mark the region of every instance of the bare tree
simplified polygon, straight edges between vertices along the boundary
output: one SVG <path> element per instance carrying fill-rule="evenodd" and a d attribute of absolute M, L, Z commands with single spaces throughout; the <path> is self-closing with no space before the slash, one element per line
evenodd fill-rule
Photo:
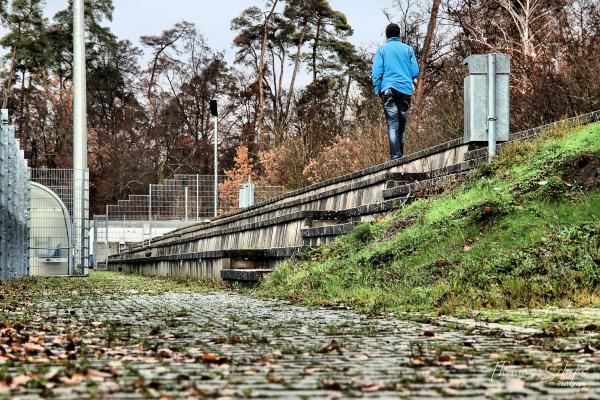
<path fill-rule="evenodd" d="M 548 33 L 547 29 L 552 20 L 547 18 L 552 12 L 551 8 L 543 9 L 548 0 L 498 0 L 498 3 L 508 12 L 514 23 L 514 25 L 518 32 L 521 50 L 524 57 L 534 60 L 537 55 L 537 49 L 544 44 L 543 38 Z M 540 24 L 536 23 L 541 20 Z"/>

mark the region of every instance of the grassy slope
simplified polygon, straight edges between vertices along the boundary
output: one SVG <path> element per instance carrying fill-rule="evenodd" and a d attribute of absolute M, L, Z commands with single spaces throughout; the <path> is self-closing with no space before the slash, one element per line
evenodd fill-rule
<path fill-rule="evenodd" d="M 311 304 L 327 305 L 344 304 L 368 312 L 416 310 L 424 311 L 435 310 L 439 313 L 457 312 L 466 308 L 492 307 L 507 308 L 555 305 L 600 306 L 600 192 L 582 190 L 565 182 L 560 171 L 583 153 L 592 152 L 600 158 L 600 123 L 583 128 L 563 126 L 544 133 L 540 139 L 531 143 L 513 143 L 507 146 L 495 163 L 477 168 L 470 180 L 448 194 L 415 202 L 375 223 L 366 223 L 327 246 L 306 252 L 296 259 L 283 263 L 257 290 L 257 294 L 297 300 Z M 408 220 L 408 227 L 395 236 L 384 239 L 389 228 Z"/>

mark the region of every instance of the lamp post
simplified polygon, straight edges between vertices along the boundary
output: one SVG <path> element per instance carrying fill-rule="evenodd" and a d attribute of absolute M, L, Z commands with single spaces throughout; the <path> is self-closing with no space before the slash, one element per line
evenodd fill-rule
<path fill-rule="evenodd" d="M 84 277 L 88 275 L 88 228 L 86 220 L 86 214 L 89 202 L 88 195 L 88 183 L 85 178 L 87 170 L 87 120 L 86 97 L 86 70 L 84 24 L 84 0 L 73 0 L 73 88 L 74 92 L 73 107 L 73 217 L 75 241 L 74 245 L 76 266 L 81 266 Z"/>
<path fill-rule="evenodd" d="M 216 218 L 218 215 L 218 105 L 216 99 L 212 99 L 210 102 L 211 114 L 214 118 L 214 217 Z"/>

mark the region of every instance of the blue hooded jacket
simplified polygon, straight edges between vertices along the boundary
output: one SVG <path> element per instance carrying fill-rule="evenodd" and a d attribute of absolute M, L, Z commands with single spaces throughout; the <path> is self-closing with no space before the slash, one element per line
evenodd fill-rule
<path fill-rule="evenodd" d="M 401 42 L 396 36 L 387 40 L 387 43 L 379 47 L 374 58 L 372 70 L 372 78 L 376 96 L 390 88 L 394 88 L 400 92 L 409 95 L 413 95 L 413 80 L 419 76 L 419 66 L 413 48 Z"/>

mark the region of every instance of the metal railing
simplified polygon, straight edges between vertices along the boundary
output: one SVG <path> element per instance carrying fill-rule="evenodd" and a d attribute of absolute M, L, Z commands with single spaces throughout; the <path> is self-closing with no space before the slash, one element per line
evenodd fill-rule
<path fill-rule="evenodd" d="M 15 128 L 9 124 L 8 110 L 1 110 L 0 145 L 0 281 L 27 276 L 29 271 L 29 257 L 28 253 L 29 243 L 29 174 L 23 150 L 21 150 L 19 141 L 15 136 Z"/>

